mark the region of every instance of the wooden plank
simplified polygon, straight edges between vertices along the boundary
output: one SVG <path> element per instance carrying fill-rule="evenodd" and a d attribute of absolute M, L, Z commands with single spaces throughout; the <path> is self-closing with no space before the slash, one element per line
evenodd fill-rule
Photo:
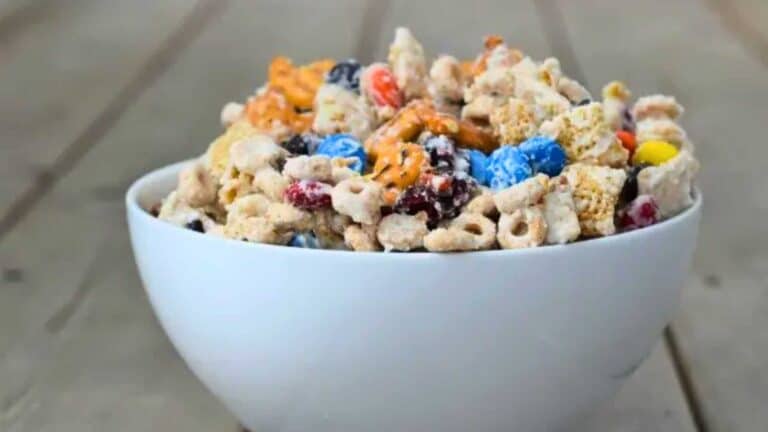
<path fill-rule="evenodd" d="M 153 320 L 136 274 L 128 243 L 121 200 L 127 183 L 149 169 L 202 151 L 219 130 L 218 116 L 221 105 L 230 99 L 242 99 L 265 78 L 267 63 L 274 54 L 287 53 L 302 61 L 321 54 L 341 58 L 353 56 L 364 12 L 361 2 L 349 0 L 329 6 L 307 1 L 299 6 L 276 0 L 257 4 L 244 0 L 231 5 L 185 50 L 178 55 L 177 60 L 85 155 L 76 168 L 64 176 L 26 217 L 0 243 L 0 260 L 6 277 L 0 281 L 0 384 L 0 430 L 89 431 L 183 430 L 188 431 L 234 430 L 234 421 L 186 370 Z M 345 23 L 340 27 L 328 26 L 328 22 Z"/>
<path fill-rule="evenodd" d="M 668 391 L 680 387 L 678 379 L 670 365 L 669 354 L 664 343 L 661 340 L 652 354 L 623 387 L 617 396 L 596 414 L 594 418 L 584 424 L 574 428 L 573 431 L 593 432 L 597 431 L 616 432 L 692 432 L 696 431 L 683 395 L 681 391 Z"/>
<path fill-rule="evenodd" d="M 116 98 L 129 96 L 122 92 L 140 72 L 152 55 L 181 25 L 194 7 L 198 0 L 173 0 L 165 2 L 139 2 L 84 0 L 61 2 L 36 0 L 16 7 L 6 20 L 0 22 L 0 45 L 0 128 L 4 141 L 0 149 L 0 216 L 5 216 L 15 202 L 34 184 L 57 174 L 57 167 L 66 152 L 109 105 L 117 103 Z"/>
<path fill-rule="evenodd" d="M 768 418 L 765 407 L 768 402 L 768 351 L 766 279 L 768 275 L 768 230 L 765 225 L 768 209 L 764 191 L 768 188 L 768 180 L 763 167 L 768 150 L 763 146 L 768 93 L 768 74 L 759 60 L 751 55 L 720 23 L 720 18 L 695 0 L 672 2 L 660 0 L 626 3 L 619 15 L 612 11 L 613 2 L 602 0 L 576 3 L 560 0 L 560 5 L 577 52 L 587 73 L 599 83 L 625 76 L 637 94 L 659 91 L 676 95 L 687 108 L 684 123 L 697 148 L 703 167 L 699 183 L 705 195 L 704 213 L 693 271 L 684 290 L 682 308 L 673 328 L 685 373 L 691 377 L 691 396 L 701 413 L 701 420 L 707 430 L 729 432 L 765 430 Z"/>

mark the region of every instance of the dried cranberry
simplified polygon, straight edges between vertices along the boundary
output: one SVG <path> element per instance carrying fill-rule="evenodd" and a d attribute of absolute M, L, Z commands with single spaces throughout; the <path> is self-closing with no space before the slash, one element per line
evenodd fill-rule
<path fill-rule="evenodd" d="M 394 206 L 394 211 L 398 213 L 415 214 L 424 211 L 428 217 L 428 224 L 432 229 L 440 220 L 457 216 L 464 205 L 470 200 L 472 192 L 476 186 L 475 182 L 465 174 L 460 173 L 453 175 L 437 175 L 425 176 L 420 183 L 405 190 L 400 196 Z"/>
<path fill-rule="evenodd" d="M 295 207 L 306 210 L 316 210 L 331 207 L 331 186 L 327 184 L 312 180 L 301 180 L 293 182 L 285 191 L 284 194 L 285 199 Z"/>
<path fill-rule="evenodd" d="M 428 218 L 428 225 L 435 226 L 442 217 L 442 214 L 438 198 L 434 191 L 429 185 L 423 184 L 416 184 L 403 191 L 398 198 L 393 208 L 394 212 L 404 214 L 414 215 L 422 211 L 426 213 Z"/>

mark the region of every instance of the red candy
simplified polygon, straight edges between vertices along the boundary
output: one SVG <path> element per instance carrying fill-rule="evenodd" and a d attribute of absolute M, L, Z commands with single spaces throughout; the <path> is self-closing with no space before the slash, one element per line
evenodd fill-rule
<path fill-rule="evenodd" d="M 636 147 L 636 140 L 635 135 L 631 132 L 624 130 L 620 130 L 616 132 L 616 136 L 618 137 L 622 144 L 624 148 L 628 150 L 631 156 L 634 152 Z"/>
<path fill-rule="evenodd" d="M 394 76 L 389 67 L 383 64 L 374 64 L 365 69 L 363 81 L 367 91 L 371 96 L 375 104 L 379 106 L 390 106 L 396 109 L 403 105 L 403 97 L 398 87 Z"/>
<path fill-rule="evenodd" d="M 331 207 L 331 186 L 325 183 L 311 180 L 301 180 L 293 182 L 285 191 L 284 194 L 285 199 L 295 207 L 306 210 L 316 210 Z"/>
<path fill-rule="evenodd" d="M 652 225 L 659 221 L 660 215 L 658 206 L 653 197 L 649 195 L 640 195 L 619 212 L 619 219 L 621 228 L 626 231 L 641 228 Z"/>

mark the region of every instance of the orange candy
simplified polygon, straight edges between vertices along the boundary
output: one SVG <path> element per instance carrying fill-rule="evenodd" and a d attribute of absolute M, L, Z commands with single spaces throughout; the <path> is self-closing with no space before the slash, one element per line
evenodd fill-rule
<path fill-rule="evenodd" d="M 621 142 L 624 148 L 628 150 L 631 156 L 634 152 L 636 148 L 636 140 L 635 135 L 631 132 L 624 130 L 619 130 L 615 133 Z"/>
<path fill-rule="evenodd" d="M 403 104 L 403 96 L 398 87 L 394 76 L 390 69 L 385 65 L 371 65 L 365 73 L 368 75 L 367 79 L 370 83 L 370 88 L 369 90 L 375 104 L 380 106 L 385 105 L 390 106 L 396 109 L 400 108 Z"/>

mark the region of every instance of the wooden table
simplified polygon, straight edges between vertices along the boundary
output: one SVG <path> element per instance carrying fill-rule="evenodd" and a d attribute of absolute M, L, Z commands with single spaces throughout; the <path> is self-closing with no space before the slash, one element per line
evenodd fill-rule
<path fill-rule="evenodd" d="M 573 431 L 687 431 L 756 432 L 768 430 L 768 178 L 763 170 L 768 152 L 764 132 L 768 115 L 768 4 L 761 0 L 642 0 L 517 0 L 431 1 L 381 0 L 294 1 L 144 0 L 0 0 L 0 415 L 1 431 L 235 431 L 236 422 L 191 375 L 156 324 L 141 288 L 131 256 L 123 215 L 122 195 L 128 184 L 146 170 L 202 152 L 218 129 L 218 109 L 225 101 L 240 99 L 264 79 L 267 61 L 282 52 L 302 61 L 321 55 L 365 61 L 384 57 L 395 25 L 409 25 L 432 55 L 444 51 L 471 57 L 486 33 L 498 33 L 536 57 L 559 56 L 567 73 L 586 80 L 593 92 L 610 79 L 624 78 L 638 94 L 660 91 L 677 95 L 687 108 L 685 123 L 703 161 L 704 219 L 694 269 L 687 282 L 680 314 L 652 355 L 623 389 L 589 424 L 574 425 Z"/>

